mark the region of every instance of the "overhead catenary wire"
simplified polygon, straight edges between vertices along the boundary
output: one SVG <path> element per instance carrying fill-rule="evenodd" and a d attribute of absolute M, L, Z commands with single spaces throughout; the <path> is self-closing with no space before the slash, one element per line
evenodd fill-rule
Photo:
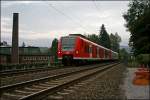
<path fill-rule="evenodd" d="M 98 13 L 99 17 L 100 17 L 100 16 L 99 12 L 100 12 L 99 8 L 96 4 L 95 1 L 97 0 L 93 0 L 93 3 L 95 8 Z M 99 30 L 98 30 L 99 32 L 101 31 Z M 102 18 L 100 18 L 100 19 L 101 19 Z"/>
<path fill-rule="evenodd" d="M 87 29 L 78 22 L 74 21 L 73 18 L 72 18 L 63 12 L 52 5 L 53 4 L 47 3 L 49 6 L 50 7 L 54 9 L 56 11 L 64 16 L 70 20 L 74 23 L 78 25 L 84 30 L 85 30 L 86 33 Z"/>

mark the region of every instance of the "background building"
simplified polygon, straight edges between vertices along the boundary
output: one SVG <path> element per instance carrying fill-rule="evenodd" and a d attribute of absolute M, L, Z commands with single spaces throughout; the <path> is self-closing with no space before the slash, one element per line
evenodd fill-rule
<path fill-rule="evenodd" d="M 50 52 L 50 49 L 46 47 L 19 47 L 19 64 L 29 64 L 33 63 L 31 64 L 36 63 L 48 63 L 53 57 Z M 0 64 L 10 64 L 11 62 L 11 49 L 13 48 L 9 47 L 0 47 Z"/>

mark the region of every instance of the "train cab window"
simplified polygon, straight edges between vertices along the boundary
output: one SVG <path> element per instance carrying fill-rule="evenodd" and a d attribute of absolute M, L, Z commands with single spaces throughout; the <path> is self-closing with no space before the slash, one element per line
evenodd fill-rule
<path fill-rule="evenodd" d="M 75 43 L 75 41 L 76 37 L 62 37 L 62 50 L 64 51 L 68 51 L 69 49 L 69 51 L 74 49 Z"/>

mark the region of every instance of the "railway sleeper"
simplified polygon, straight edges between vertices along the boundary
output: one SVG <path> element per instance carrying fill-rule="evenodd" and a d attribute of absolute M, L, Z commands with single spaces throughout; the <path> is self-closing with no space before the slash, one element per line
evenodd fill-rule
<path fill-rule="evenodd" d="M 59 95 L 68 95 L 70 93 L 63 91 L 59 92 L 56 93 Z"/>
<path fill-rule="evenodd" d="M 17 100 L 17 98 L 20 98 L 24 95 L 18 95 L 10 93 L 4 93 L 2 98 L 0 99 L 3 100 Z"/>
<path fill-rule="evenodd" d="M 63 96 L 62 95 L 58 95 L 54 94 L 56 95 L 51 95 L 47 97 L 47 100 L 62 100 L 63 98 Z"/>
<path fill-rule="evenodd" d="M 38 88 L 34 89 L 36 88 L 32 89 L 34 88 L 25 87 L 24 90 L 28 91 L 37 92 L 35 91 L 40 91 L 42 89 L 36 89 Z"/>
<path fill-rule="evenodd" d="M 81 82 L 81 79 L 83 78 L 84 78 L 85 80 L 84 75 L 82 72 L 81 75 L 83 77 L 80 79 L 77 81 L 76 80 L 74 84 L 73 81 L 78 77 L 75 77 L 76 75 L 74 77 L 76 78 L 71 78 L 70 76 L 70 80 L 65 80 L 67 79 L 62 78 L 62 81 L 60 78 L 59 82 L 57 81 L 52 81 L 47 83 L 58 83 L 53 86 L 48 87 L 46 86 L 39 86 L 40 84 L 39 83 L 37 84 L 32 85 L 30 88 L 27 88 L 31 91 L 32 90 L 35 90 L 35 94 L 37 92 L 41 93 L 39 92 L 43 92 L 40 90 L 45 90 L 46 88 L 47 92 L 50 88 L 54 90 L 54 91 L 53 95 L 55 93 L 56 95 L 58 91 L 62 91 L 62 89 L 63 88 L 68 88 L 71 89 L 76 90 L 74 89 L 79 89 L 79 87 L 83 85 L 79 84 L 77 84 Z M 72 86 L 67 86 L 69 85 L 68 82 L 68 81 L 72 82 L 70 83 L 75 85 Z M 61 87 L 59 90 L 59 87 L 56 85 L 61 85 L 63 82 L 62 88 Z M 89 73 L 93 72 L 92 73 L 96 71 L 92 71 Z M 37 96 L 34 98 L 39 98 Z M 85 73 L 87 73 L 86 71 Z M 83 74 L 83 76 L 82 75 Z"/>
<path fill-rule="evenodd" d="M 44 83 L 40 83 L 42 84 L 39 84 L 39 86 L 49 87 L 53 86 L 52 85 Z"/>
<path fill-rule="evenodd" d="M 74 92 L 74 90 L 68 89 L 64 89 L 64 91 L 68 92 L 72 92 L 70 93 Z"/>
<path fill-rule="evenodd" d="M 15 93 L 18 92 L 16 93 L 28 94 L 34 93 L 35 92 L 28 91 L 16 90 L 15 89 Z"/>
<path fill-rule="evenodd" d="M 35 88 L 33 87 L 41 89 L 46 88 L 45 86 L 41 86 L 40 84 L 35 84 L 37 85 L 33 84 L 32 87 Z"/>

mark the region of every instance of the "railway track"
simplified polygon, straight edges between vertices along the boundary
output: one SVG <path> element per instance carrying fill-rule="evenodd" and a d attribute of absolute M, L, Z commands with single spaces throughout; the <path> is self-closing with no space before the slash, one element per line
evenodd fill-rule
<path fill-rule="evenodd" d="M 46 68 L 36 68 L 28 69 L 14 70 L 0 71 L 0 76 L 3 77 L 9 77 L 21 74 L 35 73 L 42 71 L 46 71 L 50 70 L 61 69 L 60 67 L 48 67 Z M 62 68 L 64 68 L 63 66 Z"/>
<path fill-rule="evenodd" d="M 2 78 L 9 77 L 20 75 L 32 73 L 36 73 L 40 72 L 49 71 L 60 69 L 75 67 L 73 66 L 63 66 L 61 67 L 51 67 L 43 68 L 39 68 L 25 69 L 14 70 L 0 71 L 0 74 L 1 78 L 4 77 Z M 80 67 L 79 65 L 78 67 Z"/>
<path fill-rule="evenodd" d="M 57 75 L 52 76 L 43 78 L 30 81 L 20 83 L 12 85 L 0 87 L 1 92 L 2 90 L 1 96 L 1 100 L 10 100 L 14 99 L 14 100 L 18 99 L 23 100 L 33 100 L 42 99 L 46 97 L 47 95 L 52 94 L 67 87 L 77 83 L 85 79 L 90 77 L 90 76 L 104 71 L 116 65 L 117 63 L 114 64 L 106 65 L 102 67 L 98 66 L 93 66 L 92 68 L 88 68 L 83 70 L 76 71 L 68 73 Z"/>
<path fill-rule="evenodd" d="M 24 73 L 19 72 L 18 74 L 12 74 L 11 76 L 7 76 L 7 75 L 3 77 L 2 75 L 1 78 L 1 82 L 0 86 L 4 86 L 13 84 L 20 83 L 26 81 L 37 79 L 44 77 L 55 75 L 61 74 L 69 72 L 76 71 L 84 69 L 91 67 L 93 66 L 91 65 L 86 65 L 82 66 L 72 66 L 68 67 L 70 66 L 60 68 L 46 69 L 48 70 L 39 71 L 29 72 L 31 71 L 27 72 L 22 72 Z M 109 64 L 105 62 L 106 63 L 102 63 L 98 64 L 98 65 L 102 66 L 100 65 Z M 110 65 L 110 62 L 109 63 Z"/>

